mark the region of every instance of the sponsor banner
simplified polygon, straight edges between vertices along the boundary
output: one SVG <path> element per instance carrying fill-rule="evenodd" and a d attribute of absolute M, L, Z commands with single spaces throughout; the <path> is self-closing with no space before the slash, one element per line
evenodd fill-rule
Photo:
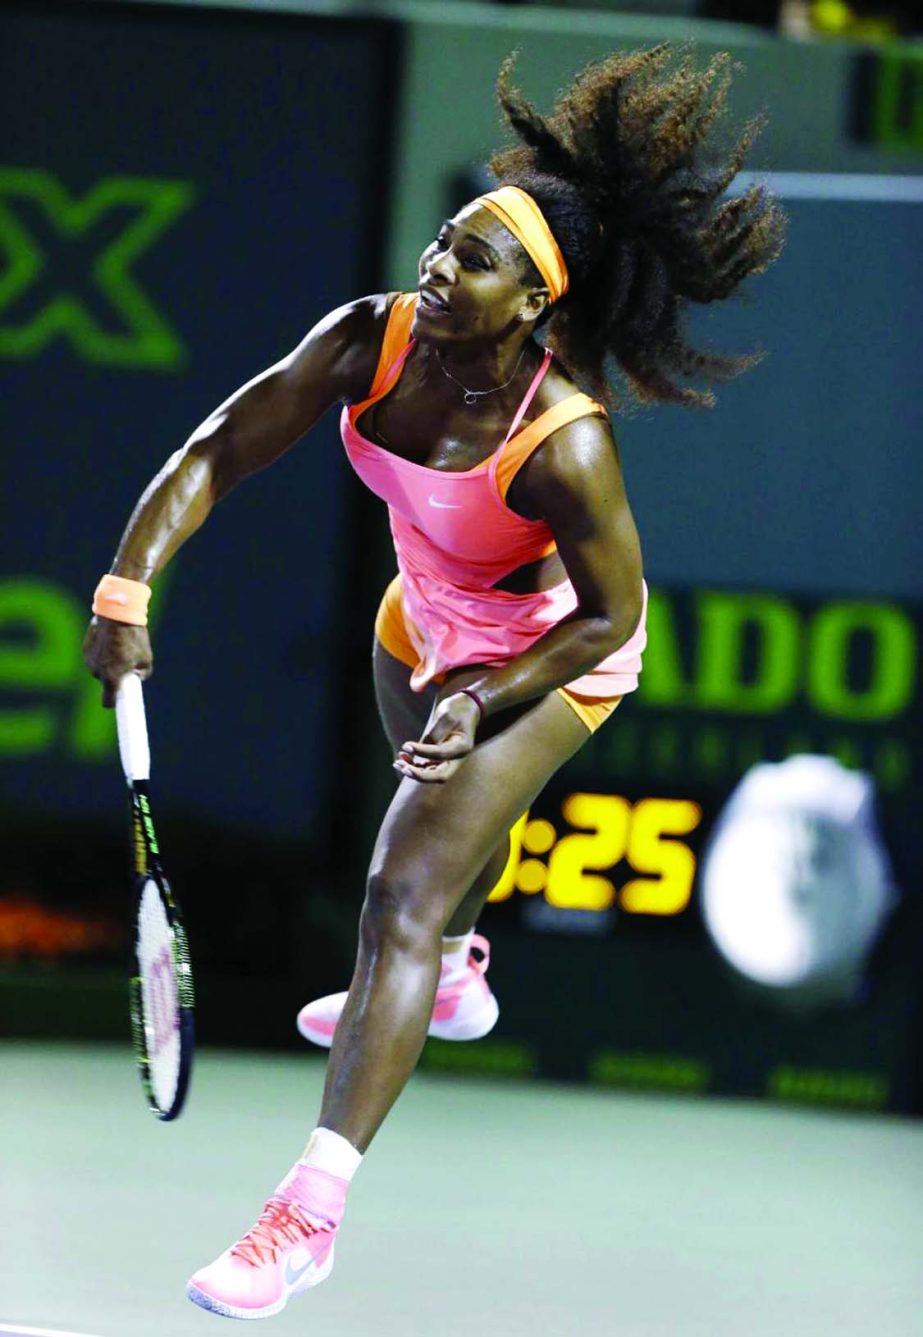
<path fill-rule="evenodd" d="M 82 667 L 81 650 L 93 589 L 144 486 L 205 416 L 243 383 L 288 352 L 323 314 L 377 286 L 378 238 L 373 228 L 386 172 L 396 28 L 376 23 L 201 12 L 183 8 L 11 4 L 1 18 L 4 59 L 0 169 L 0 365 L 6 481 L 0 537 L 0 805 L 8 814 L 91 817 L 122 810 L 112 714 L 98 708 L 99 688 Z M 355 494 L 331 414 L 284 460 L 226 500 L 157 582 L 151 613 L 156 672 L 147 690 L 156 786 L 164 807 L 274 837 L 326 841 L 331 784 L 326 752 L 353 633 L 347 614 Z"/>

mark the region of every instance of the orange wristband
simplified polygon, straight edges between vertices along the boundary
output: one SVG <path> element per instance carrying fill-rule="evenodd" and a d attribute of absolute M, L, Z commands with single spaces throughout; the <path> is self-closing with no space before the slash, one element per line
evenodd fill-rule
<path fill-rule="evenodd" d="M 147 611 L 152 591 L 145 583 L 106 573 L 101 579 L 95 591 L 92 609 L 94 613 L 112 620 L 145 627 L 148 621 Z"/>

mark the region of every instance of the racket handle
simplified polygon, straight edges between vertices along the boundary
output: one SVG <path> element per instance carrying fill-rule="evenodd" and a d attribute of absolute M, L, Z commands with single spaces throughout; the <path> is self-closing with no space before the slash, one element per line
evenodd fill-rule
<path fill-rule="evenodd" d="M 136 673 L 129 673 L 121 679 L 115 703 L 119 749 L 123 770 L 127 780 L 148 780 L 150 773 L 150 753 L 144 706 L 142 681 Z"/>

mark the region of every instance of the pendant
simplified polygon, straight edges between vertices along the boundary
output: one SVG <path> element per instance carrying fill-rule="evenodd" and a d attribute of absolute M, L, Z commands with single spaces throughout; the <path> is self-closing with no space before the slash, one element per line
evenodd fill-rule
<path fill-rule="evenodd" d="M 477 404 L 477 393 L 466 390 L 464 394 L 464 403 L 469 406 Z"/>

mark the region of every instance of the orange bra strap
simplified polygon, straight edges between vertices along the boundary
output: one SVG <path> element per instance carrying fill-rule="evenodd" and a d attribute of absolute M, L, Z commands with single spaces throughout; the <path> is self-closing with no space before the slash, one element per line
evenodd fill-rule
<path fill-rule="evenodd" d="M 410 329 L 414 315 L 418 293 L 399 293 L 390 310 L 377 367 L 369 393 L 369 400 L 376 398 L 384 391 L 388 372 L 399 355 L 410 341 Z"/>
<path fill-rule="evenodd" d="M 508 489 L 519 469 L 545 439 L 560 428 L 581 417 L 597 414 L 607 416 L 606 408 L 583 393 L 575 393 L 546 410 L 508 441 L 500 454 L 496 467 L 496 479 L 500 496 L 505 500 Z"/>

